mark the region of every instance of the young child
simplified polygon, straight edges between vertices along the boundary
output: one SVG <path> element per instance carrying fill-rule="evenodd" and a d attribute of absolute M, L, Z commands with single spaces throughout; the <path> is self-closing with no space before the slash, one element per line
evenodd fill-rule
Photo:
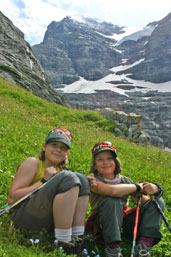
<path fill-rule="evenodd" d="M 120 245 L 121 239 L 121 228 L 123 227 L 123 233 L 129 240 L 133 235 L 133 230 L 135 223 L 135 211 L 123 215 L 123 210 L 125 210 L 127 205 L 128 196 L 132 195 L 135 201 L 136 193 L 141 193 L 142 197 L 139 217 L 138 232 L 138 242 L 136 246 L 134 255 L 135 257 L 144 256 L 149 256 L 152 249 L 152 246 L 160 241 L 162 237 L 160 230 L 162 218 L 155 205 L 146 195 L 152 195 L 161 196 L 162 190 L 160 184 L 142 183 L 136 184 L 129 178 L 120 174 L 121 170 L 121 163 L 117 155 L 115 147 L 112 143 L 106 141 L 95 144 L 92 150 L 92 164 L 90 174 L 87 178 L 89 179 L 91 187 L 90 201 L 92 214 L 96 213 L 97 215 L 96 221 L 102 229 L 102 234 L 105 245 L 105 257 L 122 257 Z M 164 209 L 164 205 L 163 201 L 160 197 L 158 201 L 162 209 Z"/>
<path fill-rule="evenodd" d="M 58 246 L 62 246 L 67 253 L 75 253 L 76 250 L 73 238 L 79 236 L 79 240 L 84 233 L 85 218 L 88 205 L 90 190 L 88 181 L 86 177 L 80 173 L 71 171 L 66 168 L 72 136 L 68 130 L 57 128 L 49 132 L 42 146 L 42 151 L 40 154 L 39 158 L 31 157 L 27 159 L 17 167 L 17 171 L 9 191 L 8 199 L 8 203 L 11 204 L 15 202 L 33 190 L 39 187 L 42 183 L 46 183 L 43 187 L 29 198 L 17 206 L 11 214 L 11 217 L 14 223 L 15 228 L 23 227 L 29 231 L 38 232 L 44 228 L 48 231 L 54 229 L 55 238 L 58 240 Z"/>

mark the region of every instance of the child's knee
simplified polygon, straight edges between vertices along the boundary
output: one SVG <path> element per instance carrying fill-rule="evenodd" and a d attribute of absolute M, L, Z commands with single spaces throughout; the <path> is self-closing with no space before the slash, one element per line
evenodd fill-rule
<path fill-rule="evenodd" d="M 81 184 L 79 196 L 88 195 L 90 195 L 90 188 L 88 180 L 84 175 L 78 172 L 75 172 L 76 175 L 79 179 Z"/>
<path fill-rule="evenodd" d="M 61 187 L 63 191 L 66 191 L 73 187 L 79 185 L 77 186 L 81 186 L 80 180 L 79 179 L 74 172 L 70 171 L 63 171 L 63 175 L 61 172 L 62 178 L 60 183 L 60 187 Z"/>

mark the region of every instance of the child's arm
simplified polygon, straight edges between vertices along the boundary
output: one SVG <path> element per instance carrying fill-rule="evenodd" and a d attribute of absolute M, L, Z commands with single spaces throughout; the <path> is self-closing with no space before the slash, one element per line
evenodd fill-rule
<path fill-rule="evenodd" d="M 144 183 L 143 184 L 143 193 L 147 195 L 151 195 L 160 194 L 160 193 L 162 194 L 161 190 L 162 191 L 160 187 L 156 184 L 146 182 Z"/>
<path fill-rule="evenodd" d="M 95 186 L 91 188 L 91 191 L 98 194 L 111 196 L 112 197 L 123 197 L 136 192 L 137 190 L 137 186 L 134 184 L 124 184 L 112 185 L 108 184 L 98 181 L 96 181 L 96 185 Z M 139 185 L 142 191 L 142 184 L 139 184 Z"/>
<path fill-rule="evenodd" d="M 27 159 L 19 166 L 13 181 L 10 187 L 9 193 L 8 196 L 8 202 L 9 204 L 13 204 L 15 202 L 41 185 L 43 183 L 40 181 L 32 185 L 31 184 L 38 169 L 38 161 L 36 158 L 32 157 L 31 157 Z M 56 169 L 52 166 L 51 166 L 47 168 L 46 167 L 44 174 L 44 178 L 46 181 L 48 180 L 57 173 Z"/>
<path fill-rule="evenodd" d="M 143 184 L 143 190 L 141 192 L 142 196 L 141 200 L 141 204 L 145 203 L 146 201 L 150 199 L 151 198 L 146 195 L 161 195 L 162 193 L 161 185 L 160 187 L 156 184 L 146 182 L 144 183 Z M 137 201 L 137 197 L 132 196 L 133 199 L 136 203 Z"/>
<path fill-rule="evenodd" d="M 8 196 L 8 203 L 11 204 L 15 202 L 22 197 L 33 190 L 40 185 L 41 185 L 41 182 L 39 182 L 31 186 L 29 186 L 31 183 L 33 179 L 38 168 L 38 162 L 36 158 L 31 158 L 33 157 L 26 159 L 19 167 L 13 180 L 11 184 Z"/>

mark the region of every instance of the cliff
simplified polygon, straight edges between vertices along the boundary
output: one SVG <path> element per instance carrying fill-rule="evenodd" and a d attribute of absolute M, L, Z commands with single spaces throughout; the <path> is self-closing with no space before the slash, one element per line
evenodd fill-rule
<path fill-rule="evenodd" d="M 30 45 L 24 40 L 24 36 L 23 32 L 13 25 L 13 23 L 5 16 L 0 11 L 0 76 L 23 87 L 28 90 L 32 92 L 36 95 L 50 101 L 60 104 L 64 105 L 65 103 L 61 96 L 55 91 L 51 85 L 47 76 L 43 69 L 38 60 L 35 56 Z"/>

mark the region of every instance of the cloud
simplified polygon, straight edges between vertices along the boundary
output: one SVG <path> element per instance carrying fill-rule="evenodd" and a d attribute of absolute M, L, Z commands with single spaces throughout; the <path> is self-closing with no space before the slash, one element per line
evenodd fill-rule
<path fill-rule="evenodd" d="M 144 0 L 143 1 L 132 0 L 88 0 L 22 0 L 0 0 L 0 9 L 19 29 L 23 31 L 25 35 L 25 39 L 32 45 L 41 42 L 48 25 L 54 20 L 59 21 L 68 15 L 70 16 L 83 15 L 114 23 L 121 26 L 145 26 L 149 23 L 164 18 L 168 14 L 171 9 L 171 0 L 158 0 L 160 1 L 152 0 Z"/>
<path fill-rule="evenodd" d="M 2 11 L 9 19 L 13 21 L 14 25 L 24 32 L 26 41 L 30 42 L 30 44 L 33 44 L 41 42 L 42 40 L 47 27 L 53 20 L 58 21 L 64 18 L 65 16 L 74 14 L 73 13 L 73 12 L 60 8 L 41 0 L 23 0 L 22 3 L 22 8 L 21 5 L 21 1 L 16 1 L 6 0 L 6 4 L 1 5 L 3 4 L 0 3 L 0 7 Z"/>
<path fill-rule="evenodd" d="M 4 15 L 8 16 L 8 18 L 12 19 L 16 19 L 16 17 L 18 17 L 20 11 L 18 7 L 16 6 L 15 1 L 7 0 L 5 1 L 1 1 L 0 4 L 0 9 L 2 13 L 3 11 Z"/>
<path fill-rule="evenodd" d="M 171 1 L 169 0 L 158 1 L 154 0 L 145 0 L 141 1 L 133 0 L 99 0 L 94 0 L 96 1 L 92 1 L 98 6 L 94 9 L 94 13 L 96 12 L 100 16 L 106 21 L 110 21 L 115 24 L 121 25 L 132 26 L 144 26 L 153 21 L 162 19 L 165 16 L 171 11 Z"/>

